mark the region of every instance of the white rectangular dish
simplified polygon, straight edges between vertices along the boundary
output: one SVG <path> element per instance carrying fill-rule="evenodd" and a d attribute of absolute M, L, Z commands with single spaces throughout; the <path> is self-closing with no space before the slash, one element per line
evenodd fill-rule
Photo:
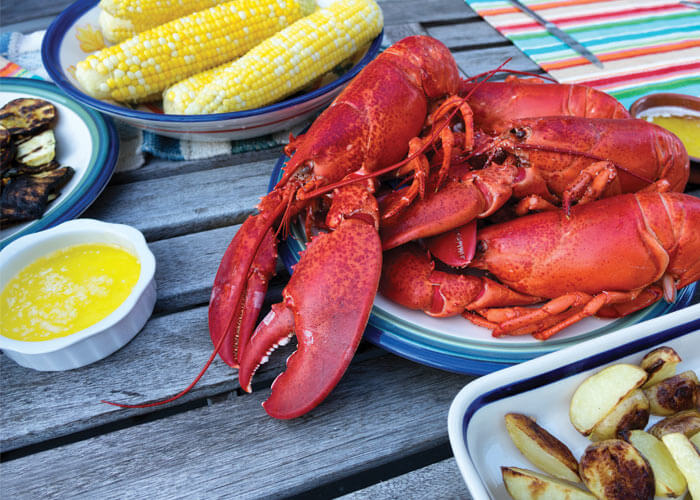
<path fill-rule="evenodd" d="M 448 418 L 448 429 L 451 446 L 461 472 L 474 500 L 501 500 L 510 498 L 503 485 L 500 466 L 512 466 L 537 470 L 519 451 L 512 442 L 505 428 L 504 417 L 506 413 L 515 412 L 531 416 L 543 427 L 567 445 L 578 459 L 591 442 L 576 431 L 569 420 L 569 403 L 574 391 L 585 378 L 610 364 L 621 362 L 638 364 L 646 353 L 661 345 L 672 346 L 683 359 L 677 371 L 694 370 L 700 374 L 700 303 L 686 308 L 661 316 L 491 374 L 473 381 L 460 391 L 451 405 Z M 652 415 L 649 424 L 661 419 Z"/>

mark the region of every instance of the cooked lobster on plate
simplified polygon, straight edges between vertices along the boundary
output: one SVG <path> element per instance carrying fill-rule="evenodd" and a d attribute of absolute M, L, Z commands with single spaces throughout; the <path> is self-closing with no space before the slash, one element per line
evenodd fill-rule
<path fill-rule="evenodd" d="M 689 160 L 683 145 L 674 135 L 650 123 L 632 118 L 613 97 L 590 88 L 508 77 L 505 82 L 462 80 L 449 49 L 431 37 L 413 36 L 392 45 L 367 66 L 301 136 L 292 140 L 286 151 L 291 157 L 279 182 L 237 232 L 222 259 L 211 294 L 208 323 L 215 350 L 230 367 L 238 368 L 240 385 L 249 392 L 252 375 L 276 347 L 295 335 L 298 345 L 263 406 L 273 418 L 292 418 L 305 414 L 325 398 L 344 374 L 362 337 L 377 290 L 401 304 L 435 315 L 459 314 L 502 335 L 530 333 L 542 340 L 587 315 L 622 316 L 663 298 L 672 300 L 676 289 L 700 279 L 700 200 L 680 193 L 688 180 Z M 275 270 L 278 239 L 301 217 L 309 241 L 279 302 L 256 326 L 268 282 Z M 448 262 L 436 267 L 434 257 Z M 472 268 L 488 271 L 470 275 Z"/>

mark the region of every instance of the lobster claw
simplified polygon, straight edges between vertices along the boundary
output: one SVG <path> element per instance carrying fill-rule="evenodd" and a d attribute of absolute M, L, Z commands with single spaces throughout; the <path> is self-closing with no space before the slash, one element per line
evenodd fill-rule
<path fill-rule="evenodd" d="M 218 350 L 220 358 L 232 368 L 238 368 L 240 353 L 245 347 L 258 317 L 267 288 L 269 278 L 274 274 L 277 258 L 277 244 L 276 237 L 270 226 L 271 217 L 266 212 L 248 218 L 236 234 L 225 252 L 216 275 L 211 295 L 208 315 L 210 335 L 214 346 L 221 346 Z"/>
<path fill-rule="evenodd" d="M 239 381 L 244 390 L 251 392 L 250 383 L 256 369 L 264 362 L 277 345 L 283 344 L 291 334 L 296 335 L 298 346 L 287 362 L 287 369 L 273 382 L 271 396 L 263 405 L 269 416 L 282 419 L 295 418 L 314 408 L 330 393 L 345 372 L 359 344 L 369 316 L 380 278 L 382 259 L 381 245 L 375 225 L 363 217 L 344 219 L 335 231 L 316 236 L 303 254 L 283 292 L 283 302 L 275 305 L 253 334 L 240 359 Z"/>

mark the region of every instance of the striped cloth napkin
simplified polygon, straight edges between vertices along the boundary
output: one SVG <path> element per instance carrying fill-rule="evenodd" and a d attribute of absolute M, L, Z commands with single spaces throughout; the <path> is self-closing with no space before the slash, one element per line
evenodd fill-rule
<path fill-rule="evenodd" d="M 660 92 L 672 92 L 700 96 L 700 11 L 673 0 L 598 1 L 594 0 L 522 0 L 527 6 L 586 46 L 604 65 L 603 69 L 598 68 L 549 33 L 529 16 L 521 12 L 506 0 L 466 0 L 468 5 L 560 83 L 580 83 L 602 90 L 614 96 L 627 107 L 644 94 Z"/>

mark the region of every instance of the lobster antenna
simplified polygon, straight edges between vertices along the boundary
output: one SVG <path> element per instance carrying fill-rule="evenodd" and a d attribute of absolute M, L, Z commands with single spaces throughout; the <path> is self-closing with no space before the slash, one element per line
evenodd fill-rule
<path fill-rule="evenodd" d="M 129 404 L 121 403 L 105 400 L 100 400 L 101 403 L 104 403 L 122 408 L 144 408 L 158 406 L 169 403 L 180 398 L 186 394 L 196 385 L 207 370 L 219 352 L 225 340 L 229 338 L 229 332 L 221 336 L 212 353 L 203 367 L 195 378 L 187 387 L 176 394 L 163 400 L 149 403 L 137 404 Z M 261 232 L 261 236 L 257 240 L 255 244 L 255 250 L 249 254 L 251 255 L 248 265 L 249 275 L 251 271 L 252 261 L 264 239 L 267 234 L 267 230 Z M 280 204 L 278 211 L 271 220 L 275 220 L 281 214 L 283 206 L 286 213 L 291 203 Z M 227 326 L 225 331 L 228 332 L 231 328 L 235 315 L 232 315 Z"/>
<path fill-rule="evenodd" d="M 127 404 L 109 401 L 107 400 L 101 400 L 99 402 L 123 408 L 146 408 L 166 404 L 180 398 L 192 389 L 198 382 L 207 370 L 218 353 L 225 339 L 227 339 L 228 335 L 223 335 L 216 346 L 206 363 L 194 380 L 184 389 L 175 395 L 164 400 L 142 404 Z"/>
<path fill-rule="evenodd" d="M 535 73 L 504 68 L 493 71 L 485 72 L 463 79 L 464 82 L 471 82 L 476 80 L 487 75 L 492 76 L 496 72 L 502 72 L 511 74 L 515 74 L 548 80 L 554 83 L 558 83 L 556 79 L 543 74 L 537 74 Z M 511 60 L 513 58 L 509 58 L 500 66 L 502 66 Z"/>
<path fill-rule="evenodd" d="M 394 164 L 370 173 L 338 181 L 305 193 L 304 198 L 306 199 L 321 195 L 331 191 L 336 188 L 345 186 L 353 183 L 362 180 L 378 177 L 397 169 L 411 161 L 423 153 L 429 147 L 434 144 L 440 133 L 445 127 L 449 125 L 451 119 L 459 112 L 459 108 L 455 108 L 450 114 L 443 124 L 433 131 L 429 140 L 419 149 L 411 155 L 404 159 Z M 458 96 L 465 102 L 479 86 L 489 78 L 487 78 L 479 83 L 468 93 L 464 97 Z M 500 70 L 502 66 L 508 63 L 510 58 L 502 63 L 499 67 L 489 72 L 491 76 Z"/>

